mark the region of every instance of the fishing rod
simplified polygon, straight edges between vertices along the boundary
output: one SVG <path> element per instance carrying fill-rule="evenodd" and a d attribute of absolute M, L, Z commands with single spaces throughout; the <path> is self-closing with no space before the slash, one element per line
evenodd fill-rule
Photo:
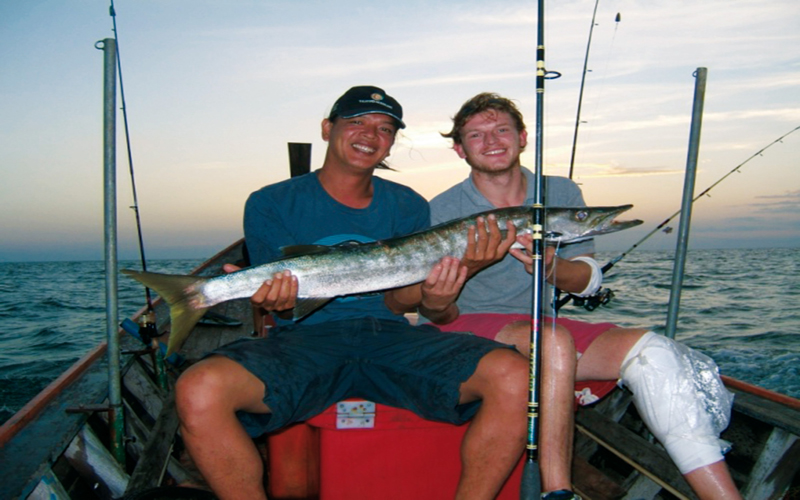
<path fill-rule="evenodd" d="M 585 81 L 586 76 L 593 29 L 596 24 L 595 21 L 599 0 L 596 0 L 593 13 L 586 50 L 580 87 L 573 140 L 569 172 L 569 179 L 573 179 L 574 164 L 575 160 L 579 123 L 580 125 L 580 118 Z"/>
<path fill-rule="evenodd" d="M 575 305 L 579 306 L 591 311 L 597 308 L 598 306 L 607 304 L 614 295 L 612 290 L 606 288 L 602 288 L 595 294 L 588 297 L 580 297 L 570 294 L 564 296 L 557 299 L 555 307 L 556 311 L 572 300 Z M 781 136 L 749 157 L 692 199 L 692 204 L 705 195 L 724 180 L 742 167 L 757 156 L 761 156 L 763 152 L 781 141 L 786 137 L 800 129 L 800 125 Z M 651 231 L 625 251 L 605 264 L 601 269 L 604 274 L 616 264 L 650 237 L 663 228 L 673 219 L 681 213 L 680 209 L 662 222 Z"/>
<path fill-rule="evenodd" d="M 697 200 L 706 195 L 715 187 L 728 177 L 745 165 L 754 158 L 760 155 L 765 151 L 772 146 L 782 141 L 786 137 L 800 129 L 800 125 L 778 138 L 749 157 L 744 161 L 731 170 L 703 191 L 692 199 L 692 203 L 696 202 Z M 646 235 L 630 247 L 630 248 L 611 260 L 602 267 L 603 274 L 611 268 L 651 236 L 663 228 L 673 219 L 681 213 L 680 209 L 662 222 Z"/>
<path fill-rule="evenodd" d="M 546 79 L 560 78 L 560 73 L 545 71 L 544 26 L 544 0 L 538 0 L 536 92 L 535 159 L 534 202 L 532 210 L 533 225 L 532 244 L 533 271 L 532 276 L 532 301 L 529 364 L 529 386 L 527 420 L 526 460 L 523 468 L 520 492 L 520 499 L 525 500 L 539 499 L 541 495 L 541 477 L 538 460 L 539 415 L 541 356 L 544 296 L 545 286 L 544 259 L 545 248 L 544 235 L 545 216 L 543 184 L 543 132 L 544 110 L 544 84 Z"/>
<path fill-rule="evenodd" d="M 136 221 L 141 262 L 143 271 L 147 270 L 141 223 L 135 179 L 129 130 L 123 80 L 121 60 L 119 50 L 118 31 L 116 21 L 116 13 L 113 0 L 110 0 L 109 14 L 112 18 L 114 37 L 116 42 L 116 51 L 121 103 L 121 109 L 123 114 L 123 118 L 127 151 L 128 161 L 132 187 L 133 206 L 129 207 L 134 211 Z M 145 287 L 146 300 L 148 313 L 153 313 L 152 299 L 150 289 Z"/>
<path fill-rule="evenodd" d="M 578 102 L 576 116 L 573 138 L 569 171 L 569 179 L 573 178 L 574 167 L 577 148 L 577 142 L 580 123 L 582 123 L 580 119 L 582 106 L 586 75 L 589 72 L 588 67 L 588 62 L 594 26 L 598 25 L 595 21 L 599 0 L 596 0 L 593 13 L 585 55 Z M 615 19 L 617 27 L 621 19 L 621 14 L 617 12 Z M 616 35 L 616 27 L 615 32 Z"/>
<path fill-rule="evenodd" d="M 143 240 L 143 235 L 135 179 L 125 97 L 121 59 L 119 51 L 118 32 L 116 21 L 116 13 L 113 0 L 110 0 L 109 14 L 112 19 L 118 72 L 119 76 L 119 86 L 128 160 L 132 191 L 133 204 L 130 208 L 134 211 L 136 223 L 139 248 L 142 270 L 147 272 L 147 265 Z M 158 333 L 154 308 L 150 288 L 145 286 L 146 312 L 141 315 L 139 325 L 139 335 L 143 343 L 151 347 L 153 351 L 154 361 L 159 386 L 164 390 L 168 389 L 164 358 L 157 340 Z"/>

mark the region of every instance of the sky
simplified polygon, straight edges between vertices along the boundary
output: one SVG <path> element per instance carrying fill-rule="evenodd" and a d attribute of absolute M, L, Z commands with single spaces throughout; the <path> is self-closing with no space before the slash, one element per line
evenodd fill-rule
<path fill-rule="evenodd" d="M 402 102 L 406 123 L 389 160 L 395 171 L 379 175 L 410 186 L 429 199 L 468 175 L 468 168 L 440 135 L 463 102 L 479 92 L 495 91 L 518 102 L 532 135 L 535 129 L 536 1 L 406 0 L 402 2 L 308 1 L 117 0 L 114 6 L 139 210 L 147 258 L 207 258 L 242 236 L 242 209 L 249 192 L 289 177 L 287 142 L 312 142 L 312 168 L 320 167 L 326 146 L 320 136 L 320 123 L 337 97 L 353 85 L 378 85 Z M 599 0 L 585 79 L 573 179 L 581 185 L 588 205 L 634 204 L 628 216 L 646 221 L 641 227 L 596 239 L 599 250 L 626 250 L 681 207 L 697 69 L 708 68 L 694 192 L 698 193 L 747 160 L 743 166 L 693 205 L 689 248 L 800 247 L 800 131 L 790 133 L 800 125 L 800 4 L 795 0 Z M 0 2 L 0 262 L 102 259 L 103 253 L 103 53 L 94 44 L 114 35 L 108 0 L 28 0 Z M 584 62 L 595 0 L 549 0 L 545 7 L 545 67 L 563 75 L 545 83 L 543 131 L 544 174 L 568 176 Z M 131 185 L 122 117 L 119 111 L 117 156 L 119 257 L 125 259 L 138 257 Z M 641 249 L 675 249 L 677 217 L 671 234 L 659 232 L 643 241 Z M 523 155 L 523 165 L 534 167 L 534 144 Z M 747 162 L 750 157 L 788 132 L 786 137 Z"/>

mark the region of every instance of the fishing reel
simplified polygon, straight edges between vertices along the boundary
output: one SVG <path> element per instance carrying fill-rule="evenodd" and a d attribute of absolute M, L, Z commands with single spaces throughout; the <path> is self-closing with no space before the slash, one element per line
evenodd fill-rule
<path fill-rule="evenodd" d="M 573 297 L 574 304 L 579 307 L 583 307 L 588 311 L 593 311 L 599 306 L 608 304 L 615 294 L 614 294 L 613 290 L 606 288 L 601 288 L 597 293 L 587 297 Z"/>
<path fill-rule="evenodd" d="M 154 338 L 159 336 L 155 320 L 155 312 L 151 310 L 139 317 L 139 332 L 142 341 L 145 345 L 149 346 Z"/>
<path fill-rule="evenodd" d="M 571 300 L 577 307 L 582 307 L 588 311 L 593 311 L 599 306 L 608 304 L 615 295 L 612 289 L 602 288 L 592 295 L 585 297 L 581 297 L 571 294 L 567 294 L 564 298 L 559 297 L 556 302 L 556 311 L 560 310 L 565 305 Z M 560 296 L 560 291 L 557 292 Z"/>

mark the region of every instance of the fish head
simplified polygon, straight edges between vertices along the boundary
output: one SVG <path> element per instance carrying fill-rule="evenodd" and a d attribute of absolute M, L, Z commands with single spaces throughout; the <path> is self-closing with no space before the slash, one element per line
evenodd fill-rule
<path fill-rule="evenodd" d="M 549 207 L 545 208 L 546 214 L 545 236 L 547 243 L 571 243 L 585 240 L 594 236 L 611 233 L 637 226 L 644 222 L 640 220 L 616 221 L 616 217 L 634 206 L 629 204 L 620 206 L 590 207 Z"/>

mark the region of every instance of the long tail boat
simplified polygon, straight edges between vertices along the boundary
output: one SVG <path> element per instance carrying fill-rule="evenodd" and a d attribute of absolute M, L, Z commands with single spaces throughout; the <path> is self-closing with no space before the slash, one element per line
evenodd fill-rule
<path fill-rule="evenodd" d="M 181 372 L 217 347 L 253 333 L 255 324 L 248 300 L 235 300 L 215 306 L 199 324 L 179 353 L 163 360 L 170 327 L 167 306 L 158 299 L 119 327 L 111 325 L 109 339 L 89 352 L 0 427 L 0 499 L 121 499 L 214 499 L 185 451 L 180 434 L 172 389 Z M 453 497 L 459 472 L 459 442 L 468 424 L 457 426 L 427 421 L 406 412 L 365 401 L 345 401 L 312 419 L 255 439 L 265 465 L 264 485 L 271 499 L 395 499 L 437 500 Z M 597 404 L 577 410 L 573 474 L 575 490 L 586 499 L 691 499 L 695 496 L 662 447 L 651 436 L 632 405 L 630 393 L 620 387 Z M 721 437 L 733 444 L 726 460 L 745 499 L 751 500 L 800 498 L 800 401 L 724 376 L 725 384 L 736 394 L 730 424 Z M 207 276 L 222 274 L 222 265 L 247 263 L 243 241 L 236 241 L 194 270 L 192 274 Z M 519 466 L 498 496 L 502 499 L 519 498 Z M 291 155 L 292 175 L 308 172 L 308 154 Z M 155 334 L 145 337 L 138 320 L 153 314 Z"/>

